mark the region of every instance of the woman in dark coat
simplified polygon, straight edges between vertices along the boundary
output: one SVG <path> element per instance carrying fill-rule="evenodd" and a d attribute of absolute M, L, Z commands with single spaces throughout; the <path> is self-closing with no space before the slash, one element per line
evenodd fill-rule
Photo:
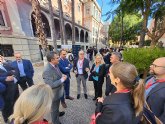
<path fill-rule="evenodd" d="M 96 96 L 92 99 L 95 100 L 99 97 L 102 97 L 102 86 L 104 81 L 105 71 L 105 66 L 103 58 L 101 54 L 96 54 L 95 60 L 93 65 L 90 71 L 91 73 L 92 78 L 94 86 L 95 95 Z"/>
<path fill-rule="evenodd" d="M 110 76 L 112 83 L 117 89 L 117 91 L 104 99 L 99 97 L 96 110 L 97 119 L 96 117 L 96 124 L 139 124 L 140 122 L 140 118 L 143 110 L 144 102 L 144 84 L 142 80 L 138 77 L 138 74 L 136 69 L 134 65 L 127 63 L 120 62 L 111 66 L 110 71 Z"/>

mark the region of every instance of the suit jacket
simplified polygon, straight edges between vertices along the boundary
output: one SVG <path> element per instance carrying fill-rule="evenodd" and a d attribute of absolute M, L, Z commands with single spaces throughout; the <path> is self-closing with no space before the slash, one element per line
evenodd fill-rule
<path fill-rule="evenodd" d="M 96 110 L 96 113 L 101 112 L 101 115 L 96 118 L 96 124 L 137 124 L 141 121 L 140 120 L 139 118 L 135 116 L 135 112 L 133 106 L 131 98 L 131 94 L 129 93 L 115 93 L 111 95 L 106 97 L 103 103 L 104 104 L 98 103 Z"/>
<path fill-rule="evenodd" d="M 89 68 L 89 61 L 85 58 L 84 57 L 83 65 L 82 70 L 83 68 L 83 74 L 85 79 L 89 78 L 88 77 L 88 74 L 85 69 L 88 68 Z M 73 68 L 73 72 L 75 69 L 78 73 L 78 67 L 77 66 L 78 60 L 77 58 L 74 62 Z M 76 78 L 78 75 L 79 74 L 76 74 Z"/>
<path fill-rule="evenodd" d="M 16 91 L 17 85 L 13 82 L 15 81 L 6 82 L 5 80 L 7 76 L 11 76 L 14 75 L 15 79 L 16 77 L 18 81 L 19 75 L 19 73 L 17 69 L 13 68 L 10 64 L 6 63 L 4 63 L 3 66 L 6 70 L 7 71 L 0 69 L 0 78 L 1 76 L 0 80 L 1 80 L 4 85 L 5 83 L 6 89 L 4 93 L 3 91 L 3 96 L 5 100 L 5 101 L 9 102 L 13 102 L 14 105 L 14 99 Z"/>
<path fill-rule="evenodd" d="M 165 124 L 165 83 L 160 83 L 154 87 L 149 93 L 146 98 L 146 100 L 149 106 L 154 113 L 163 123 L 164 124 Z"/>
<path fill-rule="evenodd" d="M 93 64 L 91 69 L 90 72 L 92 76 L 98 76 L 99 77 L 98 80 L 100 82 L 104 82 L 104 77 L 106 72 L 105 68 L 105 64 L 102 64 L 99 69 L 99 72 L 98 73 L 94 71 L 95 72 L 93 72 L 95 65 L 96 64 Z"/>
<path fill-rule="evenodd" d="M 3 83 L 0 82 L 0 111 L 3 109 L 4 105 L 4 99 L 2 95 L 3 92 L 5 91 L 6 87 Z"/>
<path fill-rule="evenodd" d="M 2 69 L 0 69 L 0 80 L 1 82 L 6 84 L 5 81 L 5 80 L 7 76 L 12 76 L 13 74 L 15 78 L 16 76 L 17 80 L 19 77 L 19 73 L 17 68 L 15 68 L 11 65 L 7 63 L 4 63 L 3 66 L 6 70 L 6 71 Z"/>
<path fill-rule="evenodd" d="M 26 77 L 31 78 L 33 78 L 34 72 L 34 70 L 32 64 L 30 60 L 22 59 L 24 70 L 24 71 L 26 75 Z M 13 61 L 11 64 L 13 67 L 18 69 L 19 71 L 17 61 Z"/>
<path fill-rule="evenodd" d="M 69 59 L 64 59 L 63 61 L 60 57 L 59 64 L 60 65 L 58 65 L 60 69 L 63 74 L 67 75 L 67 77 L 70 77 L 70 70 L 71 70 L 73 66 L 72 65 L 68 60 Z M 67 65 L 71 64 L 70 65 L 70 66 Z M 68 67 L 68 69 L 65 68 Z"/>
<path fill-rule="evenodd" d="M 59 100 L 60 98 L 61 96 L 62 98 L 63 92 L 63 84 L 60 79 L 61 79 L 61 76 L 49 62 L 46 67 L 45 66 L 43 74 L 42 76 L 44 80 L 45 83 L 51 86 L 52 89 L 54 94 L 54 100 Z"/>

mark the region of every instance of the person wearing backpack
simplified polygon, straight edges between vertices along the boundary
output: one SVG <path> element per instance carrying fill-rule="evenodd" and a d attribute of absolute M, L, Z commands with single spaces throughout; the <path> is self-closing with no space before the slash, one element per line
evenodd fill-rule
<path fill-rule="evenodd" d="M 165 124 L 165 57 L 164 57 L 156 59 L 151 65 L 150 68 L 150 74 L 154 76 L 149 76 L 151 77 L 147 80 L 146 81 L 145 90 L 146 88 L 145 95 L 146 101 L 152 112 Z"/>

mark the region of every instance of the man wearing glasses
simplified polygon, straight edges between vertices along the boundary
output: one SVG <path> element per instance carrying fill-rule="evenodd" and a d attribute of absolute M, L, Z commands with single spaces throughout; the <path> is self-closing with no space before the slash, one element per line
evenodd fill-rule
<path fill-rule="evenodd" d="M 60 98 L 62 97 L 63 93 L 63 84 L 64 82 L 67 78 L 67 76 L 62 74 L 58 66 L 59 62 L 59 56 L 58 54 L 54 52 L 51 52 L 47 54 L 47 58 L 48 62 L 47 66 L 45 66 L 44 71 L 42 76 L 44 80 L 45 83 L 51 86 L 52 90 L 54 94 L 53 100 L 52 103 L 51 114 L 52 120 L 51 120 L 53 124 L 61 124 L 59 120 L 59 112 Z M 64 113 L 63 111 L 62 113 Z"/>
<path fill-rule="evenodd" d="M 81 98 L 80 97 L 81 91 L 81 82 L 82 82 L 84 93 L 85 100 L 86 99 L 88 99 L 87 92 L 86 79 L 88 78 L 89 66 L 89 62 L 84 56 L 84 51 L 80 50 L 79 52 L 79 56 L 77 60 L 74 61 L 74 65 L 73 70 L 76 75 L 77 83 L 77 99 Z"/>
<path fill-rule="evenodd" d="M 163 123 L 164 124 L 165 122 L 165 57 L 164 57 L 156 59 L 151 65 L 150 68 L 150 74 L 153 75 L 153 76 L 146 81 L 145 90 L 146 88 L 145 94 L 146 100 L 149 106 L 154 113 Z"/>

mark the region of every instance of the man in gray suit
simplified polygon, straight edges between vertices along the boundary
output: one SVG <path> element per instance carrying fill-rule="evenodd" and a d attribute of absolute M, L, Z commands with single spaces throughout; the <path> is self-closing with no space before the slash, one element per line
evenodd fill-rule
<path fill-rule="evenodd" d="M 60 99 L 62 96 L 64 91 L 63 90 L 63 83 L 67 78 L 67 76 L 62 74 L 58 66 L 59 60 L 59 56 L 58 54 L 54 52 L 51 52 L 47 54 L 47 58 L 48 62 L 47 66 L 44 69 L 44 71 L 42 77 L 43 75 L 44 82 L 51 86 L 52 89 L 54 94 L 53 103 L 52 101 L 51 115 L 53 124 L 60 124 L 59 117 L 59 111 Z"/>

